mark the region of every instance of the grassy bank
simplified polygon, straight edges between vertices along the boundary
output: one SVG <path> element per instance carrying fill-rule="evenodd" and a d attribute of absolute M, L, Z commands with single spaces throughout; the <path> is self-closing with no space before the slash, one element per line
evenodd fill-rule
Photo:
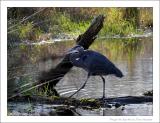
<path fill-rule="evenodd" d="M 76 35 L 76 36 L 80 34 L 86 30 L 94 17 L 100 14 L 102 14 L 106 17 L 105 19 L 104 26 L 99 35 L 102 36 L 110 35 L 108 36 L 117 35 L 123 36 L 132 34 L 143 33 L 143 30 L 147 28 L 152 27 L 153 19 L 152 8 L 8 8 L 8 41 L 18 41 L 27 40 L 38 41 L 43 39 L 41 38 L 48 39 L 54 37 L 59 34 L 63 33 L 67 34 Z M 143 29 L 139 32 L 138 30 L 139 28 Z M 47 35 L 50 34 L 52 35 Z"/>

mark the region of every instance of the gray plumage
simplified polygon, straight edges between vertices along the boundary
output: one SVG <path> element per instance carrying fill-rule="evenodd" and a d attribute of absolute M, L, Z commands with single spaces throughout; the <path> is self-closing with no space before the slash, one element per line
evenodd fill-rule
<path fill-rule="evenodd" d="M 85 49 L 81 46 L 77 45 L 69 51 L 69 57 L 71 62 L 74 66 L 79 67 L 84 69 L 88 72 L 88 76 L 87 79 L 82 87 L 76 92 L 69 97 L 71 97 L 72 96 L 82 89 L 85 85 L 88 79 L 91 75 L 93 76 L 98 75 L 102 78 L 103 82 L 103 98 L 105 98 L 105 78 L 104 80 L 103 75 L 108 75 L 112 74 L 116 76 L 117 77 L 123 77 L 123 75 L 121 71 L 107 58 L 103 55 L 95 51 L 89 50 L 83 50 Z"/>

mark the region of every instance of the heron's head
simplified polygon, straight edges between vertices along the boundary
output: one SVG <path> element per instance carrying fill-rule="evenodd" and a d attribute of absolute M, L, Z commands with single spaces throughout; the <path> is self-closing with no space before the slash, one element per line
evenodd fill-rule
<path fill-rule="evenodd" d="M 82 46 L 78 45 L 76 45 L 76 46 L 70 49 L 67 53 L 68 54 L 78 54 L 84 51 L 84 48 Z"/>

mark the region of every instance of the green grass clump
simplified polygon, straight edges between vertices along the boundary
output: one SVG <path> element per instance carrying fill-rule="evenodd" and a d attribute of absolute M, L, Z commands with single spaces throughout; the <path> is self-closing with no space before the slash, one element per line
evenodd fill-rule
<path fill-rule="evenodd" d="M 77 22 L 72 21 L 70 17 L 68 16 L 66 16 L 62 14 L 61 16 L 60 14 L 59 20 L 59 24 L 62 31 L 62 32 L 74 34 L 79 34 L 84 32 L 88 27 L 90 23 L 88 22 L 90 21 L 81 21 L 77 23 Z"/>

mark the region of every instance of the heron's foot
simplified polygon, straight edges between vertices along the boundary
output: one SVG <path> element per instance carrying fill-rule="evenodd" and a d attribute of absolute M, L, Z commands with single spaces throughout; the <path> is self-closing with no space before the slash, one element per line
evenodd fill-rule
<path fill-rule="evenodd" d="M 111 108 L 112 107 L 106 99 L 106 97 L 104 95 L 103 97 L 99 99 L 102 103 L 102 107 L 105 108 Z"/>
<path fill-rule="evenodd" d="M 106 98 L 104 97 L 102 97 L 102 99 L 104 102 Z"/>
<path fill-rule="evenodd" d="M 104 102 L 106 98 L 107 97 L 103 96 L 99 99 L 102 100 Z"/>

